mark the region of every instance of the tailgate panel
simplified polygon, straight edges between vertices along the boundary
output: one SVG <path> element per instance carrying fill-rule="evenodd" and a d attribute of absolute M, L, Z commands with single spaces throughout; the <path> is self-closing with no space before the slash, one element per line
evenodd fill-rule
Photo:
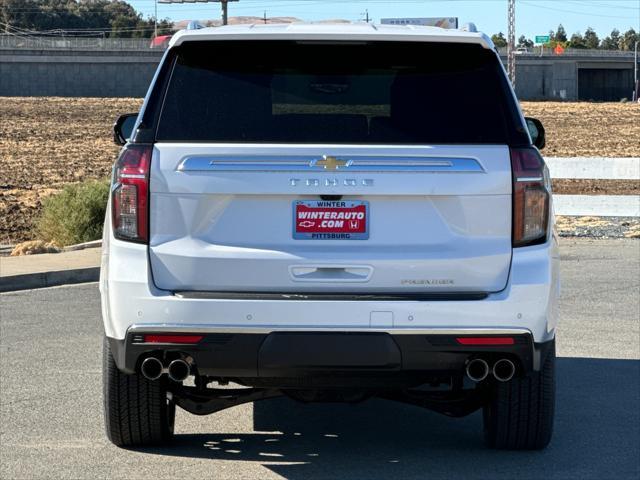
<path fill-rule="evenodd" d="M 357 147 L 197 145 L 156 144 L 152 163 L 150 221 L 150 259 L 155 283 L 160 289 L 179 290 L 277 292 L 489 292 L 503 289 L 507 281 L 511 255 L 511 177 L 508 147 L 500 146 Z M 295 240 L 292 231 L 294 201 L 320 200 L 320 195 L 340 195 L 343 201 L 364 201 L 369 203 L 369 238 L 365 240 Z M 342 169 L 326 170 L 305 159 L 327 156 L 352 161 Z M 461 159 L 480 168 L 432 170 L 424 166 L 441 162 L 443 158 Z M 387 167 L 366 170 L 364 161 L 358 166 L 356 161 L 372 157 Z M 230 159 L 231 168 L 209 168 L 212 159 Z M 186 159 L 207 158 L 196 168 L 184 169 Z"/>

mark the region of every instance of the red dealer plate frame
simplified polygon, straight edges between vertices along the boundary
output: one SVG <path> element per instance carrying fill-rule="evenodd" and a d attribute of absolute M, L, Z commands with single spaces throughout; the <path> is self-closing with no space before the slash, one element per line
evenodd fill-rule
<path fill-rule="evenodd" d="M 293 238 L 300 240 L 367 240 L 369 236 L 369 201 L 326 201 L 322 200 L 306 201 L 293 201 Z"/>

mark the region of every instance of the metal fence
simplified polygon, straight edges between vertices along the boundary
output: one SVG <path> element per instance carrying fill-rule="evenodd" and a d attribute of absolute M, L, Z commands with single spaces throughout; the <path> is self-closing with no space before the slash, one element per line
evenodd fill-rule
<path fill-rule="evenodd" d="M 550 48 L 546 47 L 542 49 L 539 47 L 535 47 L 525 51 L 521 50 L 516 52 L 516 57 L 523 56 L 528 56 L 561 57 L 565 56 L 590 57 L 613 57 L 634 58 L 634 51 L 611 50 L 591 49 L 581 49 L 569 48 L 565 49 L 563 53 L 557 54 Z M 500 55 L 507 56 L 507 48 L 499 48 L 498 51 Z"/>
<path fill-rule="evenodd" d="M 47 50 L 147 50 L 151 48 L 151 39 L 147 38 L 106 38 L 84 37 L 28 36 L 0 34 L 0 49 L 24 49 Z M 152 48 L 156 49 L 164 49 L 166 45 Z"/>
<path fill-rule="evenodd" d="M 26 35 L 0 34 L 0 49 L 74 50 L 147 50 L 151 48 L 162 50 L 167 44 L 151 47 L 151 38 L 107 38 L 85 37 L 37 36 Z M 567 49 L 560 55 L 554 53 L 552 49 L 536 47 L 526 51 L 518 51 L 516 56 L 550 56 L 611 57 L 626 57 L 633 58 L 635 52 L 631 51 L 603 50 L 579 49 Z M 507 48 L 500 48 L 499 53 L 506 56 Z"/>

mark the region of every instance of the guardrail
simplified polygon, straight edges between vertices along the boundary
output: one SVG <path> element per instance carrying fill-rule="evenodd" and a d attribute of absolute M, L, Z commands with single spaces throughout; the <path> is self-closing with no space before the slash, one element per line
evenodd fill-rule
<path fill-rule="evenodd" d="M 633 180 L 640 180 L 640 157 L 620 158 L 585 157 L 548 157 L 544 159 L 548 166 L 552 178 L 556 179 Z M 640 217 L 640 195 L 554 195 L 554 205 L 556 214 L 570 216 L 601 216 Z"/>
<path fill-rule="evenodd" d="M 541 47 L 534 47 L 525 51 L 516 51 L 516 57 L 523 56 L 565 57 L 569 56 L 588 57 L 620 57 L 634 59 L 634 51 L 594 49 L 584 49 L 566 48 L 562 54 L 556 54 L 552 48 L 546 47 L 541 51 Z M 505 56 L 507 55 L 507 47 L 497 49 L 500 55 Z"/>
<path fill-rule="evenodd" d="M 0 49 L 41 49 L 45 50 L 74 49 L 117 50 L 146 50 L 150 48 L 151 38 L 111 38 L 89 37 L 44 36 L 7 34 L 0 34 Z M 560 56 L 601 57 L 623 57 L 634 58 L 634 51 L 588 49 L 577 49 L 567 48 Z M 540 47 L 535 47 L 526 52 L 517 51 L 518 56 L 559 56 L 550 48 L 546 47 L 541 51 Z M 507 56 L 507 48 L 498 48 L 500 55 Z M 156 48 L 163 49 L 164 45 Z"/>

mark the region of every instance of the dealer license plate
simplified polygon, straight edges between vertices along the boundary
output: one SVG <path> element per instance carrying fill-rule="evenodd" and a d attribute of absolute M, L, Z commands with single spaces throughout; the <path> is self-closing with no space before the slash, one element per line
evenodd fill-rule
<path fill-rule="evenodd" d="M 330 240 L 364 240 L 369 238 L 369 204 L 365 201 L 297 201 L 293 202 L 293 239 Z"/>

